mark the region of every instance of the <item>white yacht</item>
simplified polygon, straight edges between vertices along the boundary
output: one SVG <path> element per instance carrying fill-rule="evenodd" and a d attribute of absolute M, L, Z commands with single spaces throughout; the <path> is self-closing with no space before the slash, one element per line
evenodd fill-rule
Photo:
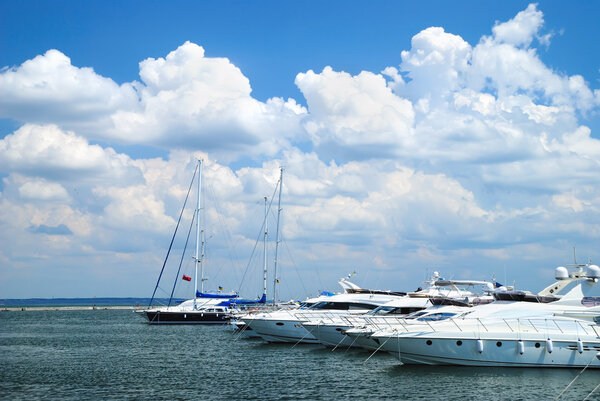
<path fill-rule="evenodd" d="M 373 336 L 376 333 L 384 333 L 390 330 L 395 333 L 398 331 L 397 326 L 401 325 L 405 318 L 409 316 L 430 316 L 434 319 L 450 314 L 455 315 L 466 311 L 469 306 L 462 304 L 457 304 L 453 305 L 434 305 L 413 314 L 406 316 L 383 315 L 365 316 L 362 321 L 362 325 L 346 329 L 341 332 L 351 339 L 353 346 L 363 348 L 369 350 L 377 350 L 381 349 L 381 343 L 379 339 Z"/>
<path fill-rule="evenodd" d="M 344 293 L 319 297 L 312 306 L 289 310 L 280 310 L 268 313 L 250 315 L 240 319 L 267 342 L 285 342 L 320 343 L 317 339 L 300 324 L 305 321 L 333 315 L 346 316 L 365 313 L 392 300 L 407 295 L 403 293 L 362 289 L 351 282 L 346 278 L 341 278 L 338 283 L 344 288 Z"/>
<path fill-rule="evenodd" d="M 231 313 L 231 317 L 230 324 L 233 330 L 239 337 L 248 338 L 263 338 L 258 334 L 246 323 L 245 319 L 250 319 L 254 316 L 262 315 L 282 310 L 293 310 L 301 308 L 305 309 L 326 298 L 327 294 L 322 294 L 321 296 L 308 299 L 301 303 L 292 300 L 282 303 L 278 303 L 274 305 L 269 303 L 258 307 L 251 308 L 244 310 L 236 310 Z"/>
<path fill-rule="evenodd" d="M 557 282 L 548 287 L 537 295 L 523 292 L 499 293 L 495 302 L 461 311 L 441 310 L 431 313 L 417 313 L 407 318 L 392 328 L 374 333 L 370 337 L 380 344 L 381 348 L 396 355 L 404 363 L 415 364 L 485 366 L 558 367 L 588 367 L 600 368 L 600 360 L 596 357 L 600 349 L 600 289 L 598 283 L 600 272 L 598 266 L 587 264 L 585 273 L 581 267 L 570 275 L 565 267 L 556 268 Z M 557 294 L 568 289 L 563 297 Z"/>
<path fill-rule="evenodd" d="M 362 333 L 368 324 L 372 333 L 380 325 L 387 325 L 387 318 L 391 317 L 398 318 L 431 307 L 435 304 L 456 304 L 460 306 L 467 306 L 472 305 L 474 301 L 479 303 L 490 302 L 494 299 L 488 294 L 495 288 L 493 283 L 484 281 L 462 280 L 441 280 L 438 272 L 434 272 L 430 280 L 425 283 L 427 286 L 424 290 L 408 293 L 407 296 L 395 299 L 363 315 L 342 316 L 338 315 L 325 316 L 302 323 L 305 328 L 324 345 L 329 346 L 346 348 L 351 347 L 378 346 L 371 339 L 367 340 L 368 345 L 360 340 L 355 336 L 349 336 L 348 331 L 355 328 L 362 328 Z M 484 287 L 477 293 L 473 293 L 474 287 Z"/>

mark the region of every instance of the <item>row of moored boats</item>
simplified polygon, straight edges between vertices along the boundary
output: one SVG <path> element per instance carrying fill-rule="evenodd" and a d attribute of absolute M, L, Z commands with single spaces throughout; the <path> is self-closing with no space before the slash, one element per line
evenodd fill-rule
<path fill-rule="evenodd" d="M 268 342 L 302 343 L 319 344 L 337 349 L 357 348 L 390 353 L 406 364 L 535 367 L 600 367 L 600 268 L 589 263 L 571 268 L 560 267 L 556 268 L 556 281 L 538 293 L 519 291 L 492 282 L 459 280 L 445 280 L 436 272 L 422 289 L 409 293 L 362 289 L 346 278 L 339 280 L 344 292 L 335 294 L 323 293 L 298 305 L 292 303 L 275 305 L 260 302 L 241 304 L 232 299 L 207 298 L 198 297 L 174 307 L 141 311 L 151 323 L 230 323 L 242 337 L 259 337 Z"/>

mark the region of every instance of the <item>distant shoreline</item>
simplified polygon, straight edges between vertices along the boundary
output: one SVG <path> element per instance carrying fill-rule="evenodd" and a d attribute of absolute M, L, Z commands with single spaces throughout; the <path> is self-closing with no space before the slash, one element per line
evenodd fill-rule
<path fill-rule="evenodd" d="M 97 298 L 41 298 L 19 299 L 0 299 L 0 311 L 43 310 L 84 310 L 107 309 L 137 309 L 145 307 L 149 305 L 151 300 L 150 298 L 136 298 L 132 297 L 120 298 Z M 163 298 L 155 298 L 152 303 L 155 305 L 167 305 L 170 300 Z M 178 304 L 184 300 L 179 298 L 171 300 L 171 304 Z"/>
<path fill-rule="evenodd" d="M 55 306 L 20 306 L 22 307 L 12 306 L 10 307 L 0 306 L 0 312 L 7 312 L 30 311 L 64 311 L 66 310 L 71 311 L 94 310 L 134 310 L 139 309 L 144 307 L 142 306 L 105 306 L 101 305 L 95 306 L 77 306 L 57 305 Z"/>

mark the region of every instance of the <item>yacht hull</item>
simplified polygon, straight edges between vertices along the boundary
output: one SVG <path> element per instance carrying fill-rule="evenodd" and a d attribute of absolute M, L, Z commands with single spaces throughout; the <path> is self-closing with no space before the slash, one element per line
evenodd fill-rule
<path fill-rule="evenodd" d="M 178 312 L 174 311 L 146 311 L 145 314 L 150 324 L 166 324 L 164 325 L 173 324 L 227 324 L 230 318 L 228 314 L 226 313 L 203 312 L 199 311 Z"/>
<path fill-rule="evenodd" d="M 254 332 L 262 337 L 266 342 L 301 343 L 306 343 L 317 344 L 320 342 L 296 320 L 288 320 L 278 319 L 274 320 L 270 319 L 250 319 L 246 321 Z"/>
<path fill-rule="evenodd" d="M 348 348 L 356 346 L 354 339 L 345 334 L 343 331 L 352 327 L 345 325 L 329 325 L 307 324 L 303 326 L 322 344 L 329 347 Z"/>
<path fill-rule="evenodd" d="M 553 340 L 549 346 L 544 338 L 521 340 L 522 346 L 517 339 L 495 338 L 484 339 L 478 344 L 478 339 L 456 338 L 445 338 L 421 336 L 415 337 L 401 337 L 378 338 L 382 341 L 387 341 L 383 347 L 387 351 L 393 354 L 406 364 L 446 365 L 511 367 L 559 367 L 582 368 L 586 366 L 593 368 L 600 368 L 600 360 L 595 356 L 600 350 L 600 341 L 583 341 L 581 350 L 578 347 L 576 339 Z"/>
<path fill-rule="evenodd" d="M 240 337 L 243 338 L 261 338 L 261 336 L 254 331 L 247 323 L 240 321 L 234 321 L 236 322 L 232 322 L 232 323 L 234 327 L 234 333 Z"/>
<path fill-rule="evenodd" d="M 351 337 L 355 347 L 359 347 L 368 350 L 377 350 L 380 346 L 379 342 L 372 338 L 371 335 L 374 332 L 369 330 L 370 331 L 364 330 L 366 331 L 360 332 L 356 331 L 347 333 L 348 337 Z"/>

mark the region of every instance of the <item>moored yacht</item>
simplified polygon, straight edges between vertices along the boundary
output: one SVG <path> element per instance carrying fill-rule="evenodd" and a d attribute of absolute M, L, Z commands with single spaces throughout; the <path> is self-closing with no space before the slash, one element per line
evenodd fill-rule
<path fill-rule="evenodd" d="M 600 368 L 600 361 L 596 357 L 600 349 L 600 290 L 598 284 L 600 269 L 596 265 L 587 264 L 585 273 L 581 268 L 571 274 L 563 267 L 557 268 L 557 282 L 536 295 L 522 292 L 514 294 L 501 294 L 495 302 L 458 313 L 439 314 L 435 320 L 430 316 L 415 316 L 390 329 L 374 333 L 371 337 L 379 343 L 383 349 L 396 355 L 403 363 L 484 366 L 557 367 L 591 367 Z M 558 293 L 571 289 L 562 296 Z"/>
<path fill-rule="evenodd" d="M 266 341 L 271 342 L 284 342 L 319 343 L 317 339 L 300 324 L 305 321 L 330 315 L 347 316 L 358 314 L 362 314 L 394 299 L 407 294 L 388 291 L 369 290 L 360 288 L 346 278 L 341 278 L 338 283 L 344 288 L 344 293 L 322 296 L 312 306 L 289 310 L 282 310 L 266 313 L 246 316 L 241 320 Z"/>
<path fill-rule="evenodd" d="M 434 272 L 425 289 L 409 293 L 404 297 L 398 298 L 362 315 L 341 316 L 337 315 L 328 316 L 318 319 L 312 319 L 301 324 L 324 345 L 335 347 L 369 347 L 376 345 L 370 340 L 365 342 L 359 341 L 357 336 L 351 336 L 347 333 L 355 328 L 365 329 L 368 324 L 372 333 L 380 325 L 386 325 L 390 317 L 398 318 L 430 307 L 436 304 L 456 304 L 460 306 L 470 306 L 475 300 L 479 303 L 491 302 L 493 298 L 488 294 L 494 289 L 494 284 L 490 282 L 467 280 L 442 280 L 438 272 Z M 473 292 L 473 287 L 484 287 L 477 293 Z"/>

